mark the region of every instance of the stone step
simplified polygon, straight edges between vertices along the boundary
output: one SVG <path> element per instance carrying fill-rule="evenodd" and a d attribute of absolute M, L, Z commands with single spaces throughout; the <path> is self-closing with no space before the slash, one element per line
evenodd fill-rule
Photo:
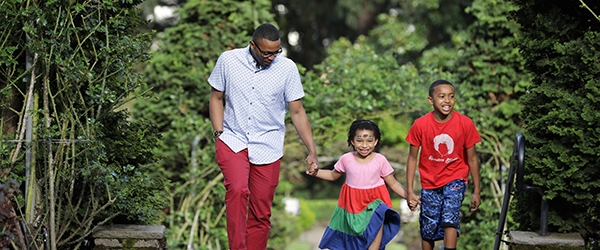
<path fill-rule="evenodd" d="M 529 249 L 533 248 L 526 246 L 536 246 L 535 249 L 543 250 L 546 249 L 558 249 L 557 246 L 561 249 L 584 249 L 584 241 L 580 234 L 576 233 L 553 233 L 549 232 L 546 236 L 540 236 L 537 232 L 521 231 L 510 231 L 508 235 L 510 239 L 510 250 Z"/>
<path fill-rule="evenodd" d="M 154 249 L 167 250 L 168 248 L 165 236 L 165 227 L 161 225 L 127 225 L 120 224 L 116 225 L 100 226 L 92 235 L 95 245 L 94 249 Z"/>

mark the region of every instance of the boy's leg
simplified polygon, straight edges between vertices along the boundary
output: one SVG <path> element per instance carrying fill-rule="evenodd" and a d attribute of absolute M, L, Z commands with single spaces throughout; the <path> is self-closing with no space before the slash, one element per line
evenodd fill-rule
<path fill-rule="evenodd" d="M 271 206 L 273 202 L 274 194 L 279 181 L 280 165 L 280 159 L 275 162 L 270 164 L 260 165 L 251 164 L 249 182 L 250 197 L 249 202 L 249 209 L 246 234 L 248 250 L 252 250 L 267 249 L 267 243 L 270 231 L 271 225 L 270 219 L 271 215 Z"/>
<path fill-rule="evenodd" d="M 424 240 L 423 238 L 422 243 L 422 250 L 433 250 L 434 244 L 435 242 L 434 241 Z"/>
<path fill-rule="evenodd" d="M 460 233 L 460 208 L 463 201 L 466 188 L 466 183 L 462 180 L 456 180 L 449 183 L 443 187 L 444 197 L 444 205 L 442 211 L 442 226 L 444 229 L 444 248 L 455 249 L 457 244 L 457 239 Z"/>
<path fill-rule="evenodd" d="M 424 189 L 421 192 L 421 211 L 419 219 L 421 232 L 422 244 L 422 250 L 433 250 L 436 240 L 442 240 L 444 237 L 444 232 L 441 226 L 441 218 L 443 206 L 443 188 L 439 188 L 430 190 Z"/>
<path fill-rule="evenodd" d="M 455 249 L 457 245 L 457 239 L 458 237 L 456 228 L 452 227 L 446 227 L 444 230 L 445 234 L 444 235 L 444 248 L 446 248 Z"/>
<path fill-rule="evenodd" d="M 216 148 L 216 159 L 224 177 L 224 185 L 226 189 L 225 201 L 226 207 L 227 232 L 229 247 L 232 250 L 247 249 L 246 240 L 246 236 L 248 201 L 249 189 L 248 184 L 250 165 L 248 158 L 247 150 L 243 150 L 235 154 L 225 143 L 217 139 Z"/>

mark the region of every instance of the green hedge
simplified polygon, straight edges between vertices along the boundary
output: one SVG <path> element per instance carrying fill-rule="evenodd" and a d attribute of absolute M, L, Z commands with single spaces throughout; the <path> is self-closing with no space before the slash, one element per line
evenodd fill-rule
<path fill-rule="evenodd" d="M 593 11 L 600 12 L 598 5 L 588 6 L 592 9 L 581 8 L 579 1 L 520 0 L 515 2 L 522 7 L 513 15 L 522 26 L 519 48 L 526 60 L 526 66 L 534 75 L 533 86 L 523 98 L 523 121 L 525 126 L 526 150 L 525 180 L 528 184 L 542 187 L 545 191 L 544 198 L 550 200 L 549 209 L 548 232 L 577 232 L 582 234 L 587 241 L 600 239 L 600 181 L 600 129 L 597 125 L 600 118 L 600 73 L 600 20 L 594 17 Z M 539 230 L 540 196 L 533 194 L 517 195 L 513 208 L 513 215 L 521 224 L 521 230 Z"/>

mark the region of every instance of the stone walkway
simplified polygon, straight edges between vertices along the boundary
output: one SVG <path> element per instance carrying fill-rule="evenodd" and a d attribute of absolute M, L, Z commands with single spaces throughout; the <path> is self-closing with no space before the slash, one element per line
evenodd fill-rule
<path fill-rule="evenodd" d="M 297 241 L 308 243 L 310 244 L 310 248 L 305 250 L 320 250 L 318 247 L 326 226 L 315 223 L 310 230 L 303 232 L 300 236 Z M 396 244 L 399 239 L 397 238 L 400 236 L 396 236 L 396 239 L 392 240 L 392 242 L 396 242 Z"/>
<path fill-rule="evenodd" d="M 303 242 L 307 242 L 311 245 L 310 249 L 306 249 L 309 250 L 319 250 L 318 246 L 325 229 L 325 226 L 320 225 L 317 223 L 315 223 L 310 230 L 303 232 L 300 236 L 298 240 Z"/>

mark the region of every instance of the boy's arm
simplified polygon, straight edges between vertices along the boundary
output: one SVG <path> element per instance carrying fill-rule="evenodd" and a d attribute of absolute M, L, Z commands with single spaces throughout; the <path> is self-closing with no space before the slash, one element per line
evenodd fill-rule
<path fill-rule="evenodd" d="M 414 179 L 417 167 L 417 160 L 419 148 L 420 147 L 412 145 L 410 146 L 409 155 L 407 160 L 406 173 L 406 180 L 407 188 L 406 186 L 407 192 L 407 198 L 406 198 L 409 203 L 412 201 L 416 202 L 420 204 L 420 200 L 415 194 L 413 189 L 414 183 Z M 414 211 L 414 207 L 410 207 L 412 208 L 410 209 Z"/>
<path fill-rule="evenodd" d="M 333 181 L 337 180 L 343 174 L 333 169 L 328 171 L 319 171 L 319 169 L 315 169 L 316 173 L 313 176 L 317 177 L 324 180 Z"/>
<path fill-rule="evenodd" d="M 471 202 L 471 211 L 477 211 L 481 203 L 480 198 L 480 172 L 476 153 L 476 149 L 474 145 L 466 150 L 468 163 L 471 177 L 473 182 L 474 188 L 473 194 Z"/>

